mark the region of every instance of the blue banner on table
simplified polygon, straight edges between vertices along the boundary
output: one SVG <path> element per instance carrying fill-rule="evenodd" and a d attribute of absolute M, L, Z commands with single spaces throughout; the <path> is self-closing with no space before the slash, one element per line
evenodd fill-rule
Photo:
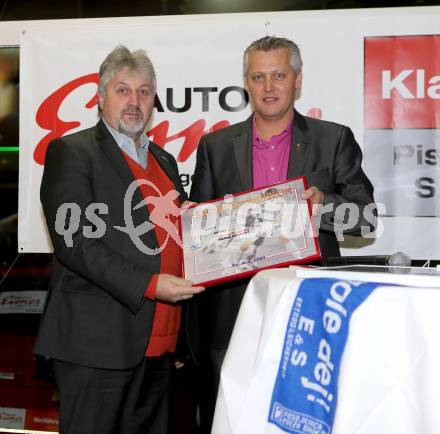
<path fill-rule="evenodd" d="M 377 287 L 384 284 L 344 281 L 318 278 L 304 280 L 300 286 L 293 304 L 287 328 L 279 367 L 273 391 L 268 420 L 287 432 L 305 434 L 331 434 L 337 402 L 337 385 L 340 363 L 348 335 L 350 316 L 356 309 L 371 293 Z"/>

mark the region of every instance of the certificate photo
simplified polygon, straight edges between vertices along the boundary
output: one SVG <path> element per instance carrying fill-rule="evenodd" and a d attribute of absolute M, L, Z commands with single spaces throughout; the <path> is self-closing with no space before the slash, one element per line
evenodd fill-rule
<path fill-rule="evenodd" d="M 301 198 L 301 193 L 306 190 L 305 179 L 301 177 L 270 186 L 245 192 L 237 195 L 227 195 L 223 199 L 200 204 L 183 211 L 180 222 L 183 245 L 183 258 L 184 276 L 197 284 L 210 285 L 244 277 L 263 269 L 297 263 L 309 262 L 320 258 L 316 233 L 310 211 L 310 204 Z"/>

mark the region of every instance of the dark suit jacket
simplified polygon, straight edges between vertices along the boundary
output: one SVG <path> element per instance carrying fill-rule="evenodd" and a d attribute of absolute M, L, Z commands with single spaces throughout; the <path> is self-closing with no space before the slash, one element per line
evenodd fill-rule
<path fill-rule="evenodd" d="M 335 207 L 343 203 L 358 204 L 361 216 L 366 205 L 374 202 L 373 195 L 373 187 L 361 168 L 362 154 L 351 130 L 346 126 L 306 117 L 295 111 L 292 142 L 288 167 L 288 178 L 294 178 L 305 174 L 309 186 L 316 186 L 325 193 L 324 205 L 334 203 Z M 235 194 L 252 188 L 252 116 L 245 121 L 207 135 L 202 138 L 198 148 L 196 165 L 190 197 L 194 202 L 203 202 L 221 197 L 229 193 Z M 199 308 L 202 324 L 197 326 L 206 334 L 206 339 L 213 348 L 226 348 L 244 292 L 247 282 L 223 285 L 207 290 L 200 298 Z M 322 216 L 319 234 L 319 243 L 322 257 L 340 256 L 338 241 L 333 230 L 334 213 L 329 213 Z M 355 235 L 360 235 L 362 225 L 371 228 L 372 223 L 361 217 L 355 226 L 346 232 Z"/>
<path fill-rule="evenodd" d="M 105 125 L 100 121 L 96 126 L 55 140 L 48 147 L 41 189 L 41 200 L 54 251 L 52 284 L 35 347 L 35 353 L 53 358 L 92 367 L 115 369 L 123 369 L 135 366 L 142 360 L 149 338 L 156 304 L 144 298 L 144 293 L 153 275 L 160 271 L 160 255 L 148 255 L 141 252 L 126 233 L 116 230 L 115 226 L 125 227 L 124 210 L 124 199 L 128 186 L 135 180 L 121 151 Z M 81 214 L 79 224 L 73 235 L 73 247 L 68 247 L 63 236 L 64 221 L 56 223 L 58 208 L 65 203 L 78 204 Z M 181 201 L 187 197 L 180 183 L 177 165 L 173 157 L 150 141 L 149 149 L 180 193 Z M 93 203 L 101 203 L 108 206 L 108 213 L 99 215 L 105 222 L 105 234 L 98 238 L 84 237 L 84 227 L 93 225 L 85 215 L 86 207 Z M 142 224 L 148 217 L 147 207 L 131 210 L 144 199 L 137 188 L 129 203 L 134 227 Z M 158 248 L 154 230 L 150 230 L 139 238 L 151 249 Z"/>

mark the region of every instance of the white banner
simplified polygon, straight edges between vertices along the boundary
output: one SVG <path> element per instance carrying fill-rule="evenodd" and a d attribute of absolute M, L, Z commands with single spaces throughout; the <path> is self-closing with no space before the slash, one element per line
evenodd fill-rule
<path fill-rule="evenodd" d="M 440 302 L 439 288 L 425 288 L 422 283 L 419 287 L 387 286 L 378 287 L 352 315 L 349 333 L 339 372 L 337 405 L 332 434 L 438 434 L 440 421 L 437 396 L 440 385 L 440 372 L 437 367 L 440 362 L 438 307 Z M 283 434 L 287 432 L 321 434 L 328 431 L 319 429 L 319 424 L 306 426 L 303 432 L 298 425 L 292 430 L 284 430 L 268 422 L 272 393 L 281 359 L 291 365 L 301 361 L 300 368 L 310 361 L 299 350 L 295 357 L 284 359 L 283 346 L 286 330 L 289 326 L 302 324 L 299 331 L 292 334 L 297 345 L 306 340 L 306 335 L 313 333 L 311 319 L 298 311 L 298 318 L 289 323 L 290 315 L 301 279 L 296 278 L 294 269 L 263 271 L 252 279 L 246 291 L 222 368 L 212 434 Z M 315 386 L 310 391 L 311 401 L 314 396 L 318 405 L 326 402 L 329 381 L 336 373 L 335 354 L 324 347 L 316 355 L 322 359 L 315 365 L 313 378 L 306 384 Z M 324 324 L 340 325 L 347 307 L 323 298 L 328 316 Z M 343 292 L 340 287 L 336 292 L 339 298 Z M 290 393 L 302 393 L 300 388 Z M 292 417 L 286 422 L 297 422 Z"/>
<path fill-rule="evenodd" d="M 243 120 L 252 112 L 242 87 L 242 53 L 251 41 L 267 34 L 288 37 L 300 45 L 304 62 L 304 78 L 301 98 L 295 106 L 304 114 L 349 125 L 363 148 L 366 162 L 374 162 L 364 167 L 374 184 L 381 186 L 384 178 L 400 179 L 402 172 L 394 173 L 388 166 L 381 172 L 370 155 L 389 155 L 398 145 L 381 136 L 377 140 L 364 119 L 364 103 L 370 95 L 364 79 L 366 69 L 365 52 L 368 41 L 375 37 L 440 34 L 440 7 L 369 10 L 295 12 L 136 18 L 131 25 L 124 19 L 110 21 L 88 20 L 78 25 L 73 20 L 51 28 L 31 24 L 22 31 L 21 46 L 19 246 L 21 252 L 47 252 L 51 250 L 39 200 L 39 189 L 47 143 L 52 138 L 92 126 L 97 120 L 96 93 L 97 71 L 104 57 L 119 43 L 133 49 L 144 48 L 155 65 L 158 78 L 158 91 L 153 119 L 149 127 L 152 139 L 177 157 L 184 187 L 189 191 L 198 140 L 203 133 Z M 440 232 L 440 225 L 436 214 L 437 178 L 428 164 L 415 166 L 418 173 L 407 192 L 415 200 L 422 201 L 422 213 L 403 213 L 385 193 L 377 197 L 394 210 L 391 214 L 384 211 L 381 225 L 385 229 L 376 240 L 369 240 L 370 245 L 354 240 L 344 244 L 344 254 L 391 254 L 398 250 L 406 251 L 413 258 L 440 257 L 440 247 L 431 242 Z M 440 108 L 435 87 L 440 70 L 438 61 L 425 77 L 426 89 L 412 95 L 416 98 L 430 98 L 431 109 L 437 114 Z M 413 140 L 426 142 L 426 147 L 434 156 L 429 161 L 435 161 L 439 136 L 431 133 L 426 136 L 422 134 Z M 402 69 L 423 70 L 415 56 L 413 64 L 410 56 Z M 388 86 L 399 88 L 399 80 L 392 82 L 401 71 L 391 71 Z M 440 58 L 440 46 L 433 38 L 431 58 Z M 412 145 L 416 156 L 419 149 L 414 141 Z M 390 89 L 393 98 L 397 90 Z M 430 128 L 436 133 L 437 124 Z M 380 75 L 371 79 L 382 80 Z"/>

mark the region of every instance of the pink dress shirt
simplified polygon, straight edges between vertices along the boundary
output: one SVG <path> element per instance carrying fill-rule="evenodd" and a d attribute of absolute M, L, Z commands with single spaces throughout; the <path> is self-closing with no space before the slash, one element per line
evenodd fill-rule
<path fill-rule="evenodd" d="M 258 136 L 255 119 L 254 115 L 252 129 L 252 156 L 253 178 L 253 187 L 257 188 L 287 180 L 287 174 L 292 136 L 293 128 L 293 119 L 284 131 L 279 134 L 273 136 L 267 141 Z"/>

